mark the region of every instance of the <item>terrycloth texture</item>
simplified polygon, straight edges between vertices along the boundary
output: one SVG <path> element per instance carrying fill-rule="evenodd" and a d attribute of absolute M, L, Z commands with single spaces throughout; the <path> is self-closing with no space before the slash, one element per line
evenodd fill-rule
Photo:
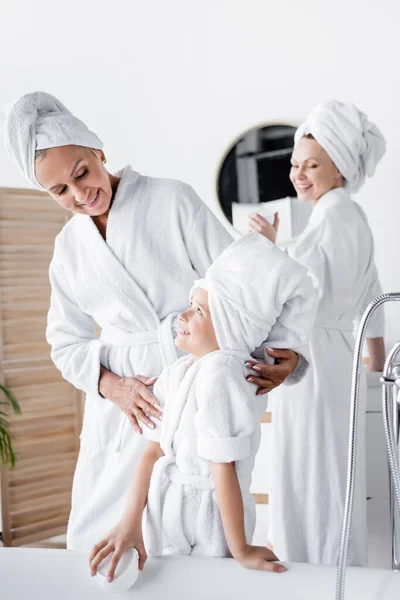
<path fill-rule="evenodd" d="M 289 249 L 291 256 L 309 268 L 317 284 L 320 300 L 316 323 L 310 343 L 312 365 L 302 381 L 291 388 L 281 386 L 269 394 L 269 409 L 272 413 L 272 424 L 270 472 L 269 537 L 279 558 L 285 561 L 319 563 L 333 565 L 337 562 L 345 494 L 352 363 L 354 347 L 353 327 L 371 300 L 382 293 L 374 260 L 373 237 L 364 213 L 343 188 L 329 192 L 321 197 L 313 211 L 309 224 L 294 247 Z M 358 446 L 360 454 L 358 458 L 350 561 L 356 565 L 365 565 L 367 560 L 366 498 L 365 485 L 365 394 L 360 397 Z M 378 311 L 367 332 L 368 337 L 381 337 L 384 332 L 383 312 Z"/>
<path fill-rule="evenodd" d="M 183 357 L 161 375 L 154 388 L 154 392 L 164 407 L 162 425 L 145 432 L 147 439 L 159 442 L 166 456 L 157 461 L 152 475 L 148 498 L 147 510 L 144 519 L 144 538 L 146 550 L 150 555 L 173 554 L 188 554 L 226 557 L 230 555 L 225 537 L 209 465 L 209 461 L 224 463 L 235 461 L 244 504 L 245 527 L 247 543 L 251 543 L 255 525 L 255 506 L 250 491 L 251 475 L 260 439 L 260 418 L 266 408 L 267 396 L 255 396 L 255 387 L 244 379 L 248 373 L 244 362 L 251 357 L 243 353 L 230 353 L 226 351 L 216 351 L 193 363 L 192 357 Z"/>
<path fill-rule="evenodd" d="M 309 339 L 317 304 L 316 294 L 306 269 L 290 258 L 265 237 L 257 233 L 251 233 L 236 241 L 226 249 L 207 271 L 205 279 L 195 282 L 190 294 L 198 287 L 206 288 L 208 292 L 208 302 L 219 348 L 223 350 L 238 350 L 250 353 L 267 339 L 271 338 L 272 347 L 301 348 Z M 282 345 L 282 336 L 286 345 Z"/>
<path fill-rule="evenodd" d="M 247 542 L 251 543 L 255 522 L 255 510 L 250 491 L 251 475 L 260 439 L 260 418 L 266 408 L 266 396 L 256 396 L 256 387 L 246 381 L 247 370 L 244 363 L 251 358 L 246 337 L 251 336 L 251 348 L 269 332 L 286 348 L 296 339 L 303 345 L 307 343 L 314 321 L 317 299 L 311 280 L 302 267 L 261 236 L 254 234 L 231 245 L 208 270 L 205 278 L 194 283 L 208 288 L 211 314 L 218 338 L 237 346 L 229 349 L 224 347 L 193 363 L 193 357 L 184 357 L 162 373 L 154 389 L 155 394 L 165 406 L 162 424 L 153 431 L 144 432 L 148 439 L 159 441 L 165 456 L 157 461 L 152 475 L 144 524 L 145 545 L 148 553 L 154 555 L 175 553 L 217 556 L 230 556 L 225 537 L 208 461 L 223 463 L 235 462 L 243 498 Z M 254 260 L 261 261 L 260 274 L 245 271 Z M 259 310 L 257 328 L 255 324 L 255 310 Z M 249 303 L 249 309 L 243 311 L 245 302 Z M 238 320 L 240 327 L 232 330 Z"/>
<path fill-rule="evenodd" d="M 23 174 L 34 186 L 42 190 L 46 189 L 36 180 L 34 164 L 35 151 L 38 150 L 69 145 L 75 145 L 102 150 L 103 145 L 97 135 L 90 131 L 84 123 L 77 118 L 57 99 L 49 94 L 42 92 L 34 92 L 25 95 L 5 107 L 4 124 L 4 139 L 7 150 L 16 163 Z"/>
<path fill-rule="evenodd" d="M 100 363 L 117 375 L 127 377 L 136 375 L 155 376 L 176 359 L 174 342 L 175 315 L 186 308 L 189 291 L 195 278 L 203 276 L 212 262 L 231 241 L 230 236 L 189 186 L 175 181 L 143 177 L 126 166 L 110 212 L 106 244 L 89 216 L 77 215 L 67 223 L 57 238 L 50 273 L 52 292 L 47 331 L 53 360 L 65 379 L 87 393 L 81 441 L 81 449 L 73 486 L 72 509 L 68 531 L 68 547 L 72 549 L 88 549 L 114 525 L 116 516 L 122 512 L 135 463 L 141 454 L 144 442 L 134 431 L 124 413 L 113 403 L 97 394 Z M 103 329 L 99 340 L 96 335 L 95 322 Z"/>
<path fill-rule="evenodd" d="M 374 174 L 376 166 L 385 153 L 386 149 L 386 141 L 379 129 L 369 121 L 366 115 L 362 112 L 351 102 L 342 102 L 333 100 L 324 104 L 317 105 L 312 111 L 305 121 L 297 130 L 295 134 L 295 146 L 306 134 L 312 134 L 318 143 L 323 147 L 345 179 L 344 186 L 351 192 L 357 192 L 365 182 L 366 176 L 370 177 Z"/>

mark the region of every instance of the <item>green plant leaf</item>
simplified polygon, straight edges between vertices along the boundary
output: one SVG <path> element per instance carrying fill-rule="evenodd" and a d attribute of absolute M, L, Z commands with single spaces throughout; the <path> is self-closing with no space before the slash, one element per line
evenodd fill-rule
<path fill-rule="evenodd" d="M 8 430 L 8 423 L 4 418 L 0 417 L 0 430 Z"/>
<path fill-rule="evenodd" d="M 15 453 L 12 447 L 11 439 L 8 433 L 4 433 L 0 437 L 0 453 L 2 462 L 5 467 L 9 462 L 13 468 L 16 462 L 16 458 Z"/>
<path fill-rule="evenodd" d="M 4 438 L 0 437 L 0 453 L 1 461 L 3 465 L 7 464 L 6 461 L 6 457 L 4 444 L 3 439 Z"/>
<path fill-rule="evenodd" d="M 10 436 L 8 436 L 8 440 L 9 458 L 11 463 L 11 467 L 14 468 L 16 463 L 16 456 L 12 446 L 11 440 Z"/>
<path fill-rule="evenodd" d="M 9 389 L 4 386 L 0 384 L 0 389 L 4 394 L 7 398 L 13 409 L 16 414 L 21 414 L 21 409 L 19 404 L 17 400 L 13 394 Z"/>
<path fill-rule="evenodd" d="M 0 412 L 0 454 L 1 462 L 4 466 L 11 464 L 12 469 L 16 463 L 16 456 L 12 444 L 11 436 L 7 419 L 10 415 L 6 411 L 2 410 Z M 17 400 L 11 391 L 0 383 L 0 391 L 2 391 L 4 395 L 0 401 L 1 406 L 11 405 L 12 410 L 17 414 L 21 414 L 21 409 Z M 3 399 L 5 395 L 5 400 Z"/>
<path fill-rule="evenodd" d="M 7 444 L 5 438 L 3 437 L 4 438 L 0 438 L 0 447 L 1 461 L 4 466 L 8 464 L 9 460 L 9 453 Z"/>

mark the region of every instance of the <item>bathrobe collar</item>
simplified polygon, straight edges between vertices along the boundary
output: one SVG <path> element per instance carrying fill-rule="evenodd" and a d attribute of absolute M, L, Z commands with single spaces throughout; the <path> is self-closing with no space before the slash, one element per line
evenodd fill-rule
<path fill-rule="evenodd" d="M 310 222 L 320 219 L 321 215 L 328 209 L 331 207 L 346 204 L 353 201 L 351 197 L 347 191 L 342 187 L 340 188 L 336 188 L 327 192 L 322 196 L 320 197 L 318 201 L 314 207 L 310 218 Z"/>
<path fill-rule="evenodd" d="M 124 203 L 133 201 L 136 186 L 140 175 L 127 166 L 121 173 L 122 177 L 117 190 L 109 215 L 107 227 L 107 242 L 103 239 L 91 217 L 87 215 L 79 214 L 75 216 L 78 234 L 81 238 L 86 240 L 86 246 L 90 249 L 87 253 L 87 261 L 92 264 L 92 273 L 97 274 L 101 279 L 101 283 L 108 288 L 110 299 L 114 297 L 123 302 L 125 306 L 131 309 L 132 315 L 140 311 L 142 315 L 147 315 L 148 329 L 154 329 L 161 323 L 157 312 L 145 293 L 118 258 L 122 253 L 118 251 L 120 245 L 125 243 L 121 234 L 122 226 L 125 221 L 125 210 Z"/>

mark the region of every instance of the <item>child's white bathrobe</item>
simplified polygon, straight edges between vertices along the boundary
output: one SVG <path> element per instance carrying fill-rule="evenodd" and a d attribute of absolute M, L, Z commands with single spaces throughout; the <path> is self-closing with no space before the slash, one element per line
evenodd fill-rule
<path fill-rule="evenodd" d="M 178 359 L 174 342 L 177 313 L 186 308 L 188 293 L 195 279 L 202 276 L 213 261 L 232 240 L 226 231 L 189 186 L 179 182 L 145 177 L 125 167 L 109 216 L 105 243 L 89 215 L 77 215 L 68 222 L 56 239 L 54 255 L 50 268 L 52 294 L 48 319 L 47 338 L 52 347 L 52 358 L 66 380 L 87 393 L 81 438 L 81 447 L 73 484 L 72 508 L 68 529 L 67 544 L 70 549 L 88 549 L 113 526 L 118 515 L 122 513 L 135 464 L 146 441 L 134 432 L 126 416 L 115 404 L 97 393 L 100 364 L 122 377 L 139 375 L 158 376 L 162 369 Z M 95 323 L 102 327 L 100 338 L 96 336 Z"/>
<path fill-rule="evenodd" d="M 191 356 L 183 357 L 161 375 L 155 387 L 155 392 L 163 405 L 165 401 L 162 426 L 151 432 L 146 432 L 146 437 L 160 443 L 165 456 L 157 461 L 153 471 L 144 521 L 144 538 L 146 550 L 149 555 L 173 554 L 188 554 L 225 557 L 229 555 L 218 507 L 209 461 L 220 463 L 235 462 L 243 499 L 247 542 L 251 543 L 255 526 L 255 506 L 250 491 L 251 475 L 260 439 L 260 419 L 267 406 L 267 395 L 255 396 L 255 386 L 245 380 L 248 371 L 245 366 L 245 361 L 251 358 L 249 354 L 219 350 L 207 355 L 194 364 Z"/>
<path fill-rule="evenodd" d="M 289 258 L 261 235 L 252 233 L 230 246 L 208 270 L 205 279 L 194 284 L 207 289 L 211 316 L 220 350 L 215 351 L 194 362 L 192 356 L 181 358 L 161 375 L 155 387 L 155 393 L 165 405 L 162 425 L 145 433 L 149 440 L 159 441 L 165 456 L 156 462 L 152 475 L 144 524 L 144 539 L 147 552 L 153 555 L 169 553 L 229 556 L 210 469 L 209 462 L 226 463 L 235 462 L 244 505 L 246 541 L 251 543 L 255 525 L 255 505 L 250 493 L 251 475 L 260 439 L 260 418 L 267 406 L 266 395 L 256 396 L 256 387 L 244 379 L 249 372 L 244 363 L 251 359 L 250 351 L 262 341 L 291 348 L 303 348 L 308 341 L 314 320 L 317 300 L 313 285 L 304 268 Z"/>
<path fill-rule="evenodd" d="M 340 188 L 329 192 L 320 198 L 313 211 L 309 224 L 293 248 L 289 248 L 290 255 L 309 268 L 316 281 L 320 301 L 316 323 L 310 343 L 311 367 L 301 382 L 291 388 L 281 386 L 269 394 L 269 408 L 272 412 L 272 430 L 270 459 L 270 483 L 269 536 L 275 551 L 282 560 L 330 564 L 336 564 L 338 553 L 345 495 L 352 364 L 354 347 L 353 324 L 360 318 L 370 301 L 382 292 L 374 260 L 373 238 L 365 214 L 344 189 Z M 362 392 L 360 398 L 357 470 L 352 535 L 349 559 L 355 565 L 365 565 L 367 561 L 366 497 L 365 474 L 365 382 L 362 381 Z M 367 331 L 368 337 L 383 337 L 384 323 L 382 311 L 377 311 Z"/>

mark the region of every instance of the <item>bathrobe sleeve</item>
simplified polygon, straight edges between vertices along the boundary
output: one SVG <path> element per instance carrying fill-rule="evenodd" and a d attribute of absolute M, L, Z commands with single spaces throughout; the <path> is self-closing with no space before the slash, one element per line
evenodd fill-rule
<path fill-rule="evenodd" d="M 166 367 L 161 373 L 153 387 L 152 392 L 159 402 L 162 412 L 164 409 L 166 404 L 168 392 L 168 384 L 170 368 Z M 149 441 L 157 442 L 160 443 L 161 438 L 162 424 L 159 420 L 148 415 L 148 416 L 153 422 L 156 428 L 151 429 L 144 425 L 142 427 L 143 436 Z"/>
<path fill-rule="evenodd" d="M 375 264 L 371 265 L 371 280 L 366 290 L 366 291 L 357 321 L 358 326 L 364 313 L 369 304 L 377 297 L 383 294 L 383 290 L 380 282 Z M 384 336 L 385 324 L 384 306 L 380 306 L 371 317 L 367 327 L 367 338 L 376 338 Z"/>
<path fill-rule="evenodd" d="M 319 303 L 323 297 L 326 281 L 327 257 L 324 248 L 324 224 L 319 224 L 315 226 L 307 228 L 293 249 L 289 249 L 289 255 L 307 268 L 317 294 Z"/>
<path fill-rule="evenodd" d="M 293 385 L 302 380 L 309 367 L 310 359 L 309 341 L 311 337 L 318 305 L 322 292 L 319 281 L 324 281 L 325 259 L 317 246 L 317 252 L 313 254 L 308 251 L 309 245 L 307 240 L 304 244 L 304 251 L 308 254 L 306 262 L 300 261 L 308 269 L 308 275 L 297 280 L 288 296 L 280 314 L 272 328 L 267 339 L 252 355 L 256 359 L 263 360 L 267 363 L 273 362 L 265 352 L 266 348 L 287 349 L 294 350 L 298 355 L 298 362 L 296 368 L 284 381 L 284 385 Z M 311 233 L 311 239 L 319 236 L 319 231 Z"/>
<path fill-rule="evenodd" d="M 298 279 L 294 284 L 289 296 L 283 306 L 282 311 L 273 327 L 272 327 L 267 340 L 263 345 L 264 347 L 277 348 L 288 348 L 293 350 L 298 353 L 299 357 L 298 363 L 296 369 L 284 382 L 288 385 L 292 385 L 301 380 L 308 368 L 310 359 L 309 346 L 318 306 L 318 295 L 312 278 L 308 274 Z"/>
<path fill-rule="evenodd" d="M 367 279 L 363 296 L 360 306 L 360 309 L 356 319 L 356 327 L 358 328 L 365 311 L 370 303 L 377 297 L 383 294 L 383 290 L 379 278 L 377 269 L 373 257 L 373 252 L 372 250 L 366 278 Z M 366 334 L 367 338 L 378 338 L 384 336 L 385 324 L 385 319 L 384 306 L 381 305 L 374 313 L 370 319 L 367 328 Z"/>
<path fill-rule="evenodd" d="M 206 270 L 233 241 L 232 237 L 222 224 L 191 187 L 182 183 L 182 204 L 189 203 L 195 210 L 195 217 L 187 237 L 186 246 L 191 263 L 200 278 L 204 277 Z"/>
<path fill-rule="evenodd" d="M 51 347 L 51 357 L 54 363 L 61 372 L 64 378 L 77 388 L 82 390 L 86 393 L 98 393 L 98 385 L 100 370 L 101 343 L 97 338 L 95 329 L 96 325 L 92 317 L 83 312 L 75 300 L 69 280 L 61 262 L 54 256 L 50 265 L 49 274 L 51 286 L 51 298 L 47 321 L 46 338 Z"/>
<path fill-rule="evenodd" d="M 320 245 L 322 234 L 321 228 L 314 227 L 307 229 L 296 244 L 294 254 L 289 247 L 288 254 L 295 259 L 308 268 L 309 277 L 310 277 L 308 285 L 312 282 L 312 290 L 310 289 L 310 299 L 316 300 L 317 304 L 321 299 L 323 294 L 326 268 L 326 257 Z M 298 362 L 296 368 L 293 373 L 286 378 L 284 385 L 294 385 L 301 381 L 309 368 L 311 358 L 310 353 L 309 344 L 297 347 L 287 346 L 285 347 L 295 350 L 298 355 Z M 270 332 L 269 341 L 263 345 L 263 350 L 267 347 L 284 347 L 280 340 L 284 339 L 287 326 L 285 315 L 288 311 L 284 311 L 274 327 Z M 272 341 L 277 336 L 277 342 Z"/>
<path fill-rule="evenodd" d="M 296 245 L 296 250 L 300 247 L 297 253 L 293 253 L 293 248 L 288 249 L 287 254 L 307 268 L 308 275 L 297 282 L 286 301 L 280 314 L 270 332 L 267 339 L 252 355 L 255 359 L 270 363 L 271 359 L 265 352 L 266 348 L 287 349 L 294 350 L 298 355 L 298 362 L 295 369 L 284 381 L 284 385 L 294 385 L 303 379 L 310 365 L 310 352 L 309 345 L 318 305 L 323 293 L 323 284 L 325 277 L 325 257 L 319 246 L 319 240 L 321 236 L 321 230 L 317 228 L 309 228 Z"/>
<path fill-rule="evenodd" d="M 194 420 L 197 437 L 197 450 L 200 457 L 213 462 L 226 463 L 244 459 L 251 454 L 251 435 L 256 426 L 257 420 L 256 412 L 257 408 L 256 398 L 242 371 L 237 368 L 237 360 L 225 355 L 221 356 L 215 355 L 214 359 L 205 361 L 197 377 L 196 395 L 197 409 Z"/>
<path fill-rule="evenodd" d="M 343 218 L 337 211 L 330 211 L 325 218 L 307 231 L 306 235 L 301 237 L 292 257 L 307 267 L 314 282 L 320 304 L 320 311 L 323 315 L 327 306 L 349 296 L 349 282 L 355 281 L 355 273 L 362 272 L 363 276 L 357 285 L 362 286 L 354 290 L 354 294 L 360 297 L 359 314 L 355 315 L 356 322 L 360 319 L 368 304 L 378 295 L 382 293 L 377 271 L 374 261 L 373 241 L 370 231 L 366 232 L 363 241 L 364 247 L 359 250 L 360 258 L 369 257 L 368 266 L 358 264 L 350 252 L 348 235 L 338 235 L 338 232 L 343 231 Z M 370 321 L 367 331 L 367 337 L 383 337 L 384 323 L 384 317 L 383 310 L 378 310 Z"/>
<path fill-rule="evenodd" d="M 275 345 L 275 344 L 272 338 L 271 341 L 266 341 L 252 353 L 252 357 L 259 362 L 262 362 L 268 364 L 274 364 L 275 360 L 266 353 L 266 348 L 282 348 L 294 350 L 298 356 L 298 361 L 294 371 L 283 381 L 283 385 L 293 385 L 302 380 L 310 365 L 310 352 L 308 344 L 297 348 L 292 348 L 289 346 Z"/>
<path fill-rule="evenodd" d="M 368 230 L 369 235 L 362 236 L 365 246 L 363 250 L 364 255 L 369 257 L 365 275 L 365 285 L 356 321 L 358 326 L 365 311 L 370 303 L 377 297 L 383 294 L 383 292 L 374 258 L 375 253 L 373 236 L 369 224 L 368 220 L 363 210 L 360 205 L 355 204 L 365 223 Z M 384 336 L 385 324 L 385 313 L 384 306 L 381 305 L 374 313 L 370 319 L 368 324 L 366 333 L 368 338 L 376 338 Z"/>

